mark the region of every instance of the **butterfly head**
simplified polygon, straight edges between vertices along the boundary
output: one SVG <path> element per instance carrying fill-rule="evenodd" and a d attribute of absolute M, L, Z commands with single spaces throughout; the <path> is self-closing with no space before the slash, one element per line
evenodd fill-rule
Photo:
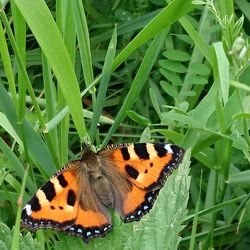
<path fill-rule="evenodd" d="M 82 145 L 81 160 L 85 160 L 87 156 L 88 157 L 92 155 L 95 155 L 95 153 L 92 149 L 91 144 L 89 143 L 84 142 Z"/>

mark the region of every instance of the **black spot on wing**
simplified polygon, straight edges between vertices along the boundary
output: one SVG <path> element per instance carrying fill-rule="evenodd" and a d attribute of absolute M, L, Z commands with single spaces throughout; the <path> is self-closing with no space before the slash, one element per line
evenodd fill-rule
<path fill-rule="evenodd" d="M 137 143 L 139 144 L 134 144 L 134 150 L 137 155 L 140 159 L 149 159 L 149 154 L 147 150 L 146 143 Z"/>
<path fill-rule="evenodd" d="M 63 188 L 67 187 L 68 183 L 64 177 L 64 176 L 65 175 L 61 174 L 57 176 L 57 178 L 60 184 Z"/>
<path fill-rule="evenodd" d="M 122 147 L 121 150 L 122 155 L 124 160 L 129 160 L 130 159 L 130 155 L 128 151 L 128 148 L 126 147 Z"/>
<path fill-rule="evenodd" d="M 133 167 L 127 164 L 126 166 L 125 164 L 125 169 L 127 173 L 131 178 L 136 179 L 137 179 L 137 178 L 139 174 L 139 172 Z"/>
<path fill-rule="evenodd" d="M 156 151 L 158 156 L 161 157 L 167 156 L 166 155 L 168 152 L 165 148 L 164 146 L 166 145 L 161 143 L 157 143 L 153 145 L 155 146 L 154 147 Z"/>
<path fill-rule="evenodd" d="M 68 192 L 67 200 L 67 204 L 71 206 L 74 206 L 76 200 L 76 196 L 74 191 L 70 189 Z"/>
<path fill-rule="evenodd" d="M 44 192 L 45 195 L 47 200 L 51 202 L 56 195 L 56 190 L 55 192 L 54 184 L 49 181 L 40 189 Z"/>
<path fill-rule="evenodd" d="M 30 200 L 29 204 L 31 205 L 31 210 L 35 212 L 40 210 L 41 208 L 41 206 L 38 198 L 36 197 L 38 196 L 32 196 L 34 197 Z"/>

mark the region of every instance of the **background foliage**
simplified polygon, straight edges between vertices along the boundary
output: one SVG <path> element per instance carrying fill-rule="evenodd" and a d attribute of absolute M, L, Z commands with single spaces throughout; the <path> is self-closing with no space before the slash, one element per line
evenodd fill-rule
<path fill-rule="evenodd" d="M 247 0 L 185 1 L 180 0 L 92 1 L 12 0 L 3 2 L 0 17 L 0 209 L 0 249 L 68 249 L 97 248 L 122 249 L 175 249 L 179 243 L 179 249 L 250 249 L 250 212 L 249 193 L 250 173 L 249 166 L 250 154 L 249 121 L 250 115 L 249 40 L 250 4 Z M 122 224 L 116 214 L 113 215 L 114 229 L 105 239 L 95 239 L 87 246 L 79 239 L 48 230 L 40 230 L 32 236 L 20 227 L 20 215 L 22 207 L 22 200 L 26 201 L 46 179 L 69 160 L 79 158 L 81 142 L 90 142 L 98 148 L 110 143 L 131 142 L 138 141 L 170 141 L 189 149 L 182 165 L 167 182 L 151 213 L 139 223 Z M 189 179 L 188 170 L 190 152 L 192 165 Z"/>

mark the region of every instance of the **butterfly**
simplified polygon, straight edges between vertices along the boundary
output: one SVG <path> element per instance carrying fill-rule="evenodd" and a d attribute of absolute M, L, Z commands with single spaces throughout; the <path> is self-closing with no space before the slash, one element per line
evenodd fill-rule
<path fill-rule="evenodd" d="M 50 228 L 62 231 L 68 234 L 81 237 L 86 242 L 95 237 L 104 236 L 112 229 L 111 217 L 107 208 L 113 208 L 118 212 L 123 222 L 139 221 L 152 207 L 159 193 L 167 178 L 178 166 L 182 160 L 185 150 L 178 146 L 172 144 L 160 143 L 132 143 L 128 144 L 111 145 L 106 147 L 95 153 L 87 146 L 84 148 L 82 158 L 68 163 L 52 177 L 42 186 L 25 206 L 22 212 L 21 219 L 22 225 L 32 231 L 42 228 Z"/>

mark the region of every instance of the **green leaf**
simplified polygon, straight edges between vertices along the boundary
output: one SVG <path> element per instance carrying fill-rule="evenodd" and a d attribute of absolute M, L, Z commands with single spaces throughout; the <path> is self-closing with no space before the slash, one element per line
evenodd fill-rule
<path fill-rule="evenodd" d="M 162 75 L 169 81 L 175 85 L 180 86 L 184 85 L 183 84 L 183 82 L 180 76 L 174 72 L 167 70 L 164 68 L 160 68 L 160 70 L 159 70 Z"/>
<path fill-rule="evenodd" d="M 213 113 L 215 110 L 216 95 L 218 90 L 217 85 L 218 84 L 214 83 L 207 94 L 199 103 L 196 107 L 197 108 L 193 109 L 191 114 L 192 118 L 198 121 L 201 125 L 205 126 L 206 123 L 209 118 Z"/>
<path fill-rule="evenodd" d="M 158 103 L 157 96 L 157 95 L 152 87 L 151 89 L 150 87 L 149 92 L 150 98 L 154 108 L 160 118 L 161 115 L 161 111 Z"/>
<path fill-rule="evenodd" d="M 141 124 L 147 126 L 150 124 L 150 120 L 140 115 L 134 111 L 130 110 L 127 113 L 129 118 L 138 123 L 139 124 Z"/>
<path fill-rule="evenodd" d="M 162 113 L 162 122 L 169 125 L 173 123 L 173 121 L 177 121 L 183 124 L 186 124 L 192 127 L 198 128 L 202 128 L 202 124 L 197 120 L 193 119 L 192 117 L 187 114 L 179 113 L 174 110 L 173 110 L 169 112 Z"/>
<path fill-rule="evenodd" d="M 170 71 L 178 73 L 185 73 L 187 71 L 186 67 L 182 64 L 180 62 L 167 60 L 164 59 L 159 61 L 159 65 L 163 68 Z"/>
<path fill-rule="evenodd" d="M 190 73 L 196 74 L 198 75 L 202 75 L 206 76 L 210 74 L 210 69 L 206 66 L 204 64 L 198 63 L 192 63 L 189 68 Z"/>
<path fill-rule="evenodd" d="M 176 87 L 165 81 L 160 81 L 160 84 L 164 91 L 170 96 L 174 98 L 176 98 L 179 94 Z"/>
<path fill-rule="evenodd" d="M 204 85 L 208 83 L 208 79 L 203 77 L 197 76 L 188 76 L 190 77 L 186 78 L 186 83 L 190 84 L 199 85 Z"/>
<path fill-rule="evenodd" d="M 8 227 L 8 226 L 1 222 L 0 223 L 0 249 L 3 250 L 7 250 L 11 249 L 12 239 L 12 232 Z M 21 236 L 19 241 L 20 247 L 21 250 L 30 250 L 32 249 L 41 250 L 43 249 L 39 242 L 38 244 L 38 242 L 37 239 L 33 239 L 31 233 L 27 233 L 24 237 Z"/>
<path fill-rule="evenodd" d="M 0 249 L 3 250 L 7 250 L 11 249 L 12 239 L 11 231 L 10 230 L 7 225 L 1 222 L 0 223 Z"/>
<path fill-rule="evenodd" d="M 163 51 L 163 56 L 164 56 L 169 59 L 175 61 L 189 61 L 190 59 L 190 55 L 188 53 L 181 50 L 168 50 L 164 52 Z"/>
<path fill-rule="evenodd" d="M 147 143 L 151 141 L 151 131 L 149 127 L 146 127 L 142 133 L 141 135 L 140 142 L 142 142 Z"/>
<path fill-rule="evenodd" d="M 54 247 L 55 250 L 67 250 L 84 249 L 89 249 L 85 243 L 84 243 L 82 239 L 74 237 L 72 237 L 68 236 L 63 233 L 60 233 L 59 238 L 60 236 L 60 241 L 56 241 Z"/>

